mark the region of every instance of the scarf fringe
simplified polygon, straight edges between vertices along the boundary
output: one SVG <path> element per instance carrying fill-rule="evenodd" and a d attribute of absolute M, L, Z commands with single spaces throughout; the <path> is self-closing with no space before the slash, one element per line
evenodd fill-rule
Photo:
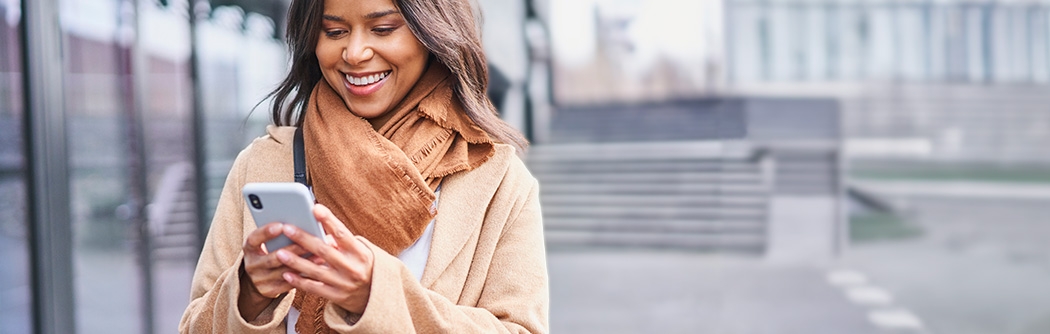
<path fill-rule="evenodd" d="M 423 146 L 418 153 L 413 156 L 410 160 L 414 163 L 418 164 L 421 161 L 427 156 L 429 156 L 431 153 L 439 144 L 444 142 L 449 139 L 452 135 L 454 131 L 448 130 L 439 137 L 434 138 Z"/>

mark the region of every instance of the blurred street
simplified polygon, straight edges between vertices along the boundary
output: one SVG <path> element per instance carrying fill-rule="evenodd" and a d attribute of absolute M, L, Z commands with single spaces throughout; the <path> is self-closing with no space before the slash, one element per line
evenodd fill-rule
<path fill-rule="evenodd" d="M 740 258 L 681 252 L 619 250 L 552 251 L 547 254 L 551 277 L 551 333 L 815 333 L 882 333 L 868 321 L 866 310 L 849 302 L 844 294 L 825 280 L 826 269 L 818 266 L 784 266 L 765 263 L 760 259 Z"/>
<path fill-rule="evenodd" d="M 841 257 L 825 264 L 787 265 L 752 257 L 736 257 L 687 252 L 620 249 L 553 249 L 548 253 L 552 289 L 551 330 L 556 333 L 979 333 L 1024 334 L 1050 333 L 1050 273 L 1050 248 L 1044 237 L 1050 235 L 1048 197 L 1037 199 L 1014 199 L 990 198 L 978 191 L 957 192 L 950 196 L 891 194 L 890 199 L 905 207 L 912 222 L 922 231 L 917 235 L 855 242 Z M 935 192 L 937 187 L 926 182 L 910 182 Z M 996 184 L 996 189 L 1031 188 L 1008 184 Z M 899 185 L 907 182 L 887 182 Z"/>
<path fill-rule="evenodd" d="M 1008 333 L 1025 334 L 1050 333 L 1050 268 L 1050 243 L 1045 242 L 1050 230 L 1046 222 L 1050 220 L 1050 195 L 1039 198 L 1004 198 L 971 193 L 956 192 L 954 196 L 895 195 L 890 197 L 906 207 L 908 220 L 918 227 L 921 235 L 895 240 L 882 240 L 855 244 L 840 261 L 840 266 L 866 273 L 870 281 L 891 291 L 897 302 L 919 315 L 933 333 Z M 1031 189 L 1026 185 L 1013 185 L 1020 190 Z M 999 184 L 998 188 L 1009 188 L 1010 184 Z M 1044 185 L 1041 189 L 1050 190 L 1050 185 Z M 936 188 L 926 182 L 928 189 Z"/>

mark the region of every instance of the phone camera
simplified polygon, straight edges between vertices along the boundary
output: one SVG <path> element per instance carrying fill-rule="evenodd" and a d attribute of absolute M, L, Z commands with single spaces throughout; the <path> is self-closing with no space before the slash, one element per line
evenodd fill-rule
<path fill-rule="evenodd" d="M 249 194 L 248 198 L 251 206 L 256 209 L 259 210 L 263 209 L 263 206 L 258 196 L 254 194 Z"/>

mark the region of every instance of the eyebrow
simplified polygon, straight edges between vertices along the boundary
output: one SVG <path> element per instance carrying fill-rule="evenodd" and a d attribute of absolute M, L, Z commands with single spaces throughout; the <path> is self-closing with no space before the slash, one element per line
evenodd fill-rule
<path fill-rule="evenodd" d="M 367 14 L 363 17 L 366 19 L 375 19 L 387 16 L 393 14 L 397 14 L 400 12 L 396 9 L 390 9 L 388 10 L 375 12 Z M 330 21 L 347 22 L 347 20 L 339 16 L 324 14 L 323 16 L 323 20 Z"/>
<path fill-rule="evenodd" d="M 375 12 L 365 15 L 366 20 L 367 19 L 374 19 L 383 17 L 388 15 L 400 13 L 397 9 L 388 9 L 390 10 Z"/>

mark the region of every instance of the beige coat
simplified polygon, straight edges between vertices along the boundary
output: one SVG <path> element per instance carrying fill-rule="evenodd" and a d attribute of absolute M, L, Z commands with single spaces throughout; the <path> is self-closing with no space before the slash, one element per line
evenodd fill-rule
<path fill-rule="evenodd" d="M 537 183 L 510 146 L 499 144 L 491 160 L 474 170 L 445 177 L 430 252 L 421 280 L 417 281 L 400 260 L 369 243 L 375 257 L 370 297 L 365 311 L 355 323 L 348 323 L 349 315 L 331 304 L 326 307 L 325 320 L 333 330 L 346 333 L 548 333 L 548 281 Z M 242 260 L 241 247 L 246 237 L 256 226 L 239 191 L 246 182 L 293 182 L 291 142 L 294 128 L 270 126 L 266 136 L 257 139 L 239 154 L 227 179 L 206 241 L 193 278 L 190 303 L 184 313 L 179 327 L 180 333 L 285 333 L 284 320 L 294 299 L 295 289 L 278 300 L 252 322 L 243 321 L 237 308 L 239 289 L 239 267 Z"/>

